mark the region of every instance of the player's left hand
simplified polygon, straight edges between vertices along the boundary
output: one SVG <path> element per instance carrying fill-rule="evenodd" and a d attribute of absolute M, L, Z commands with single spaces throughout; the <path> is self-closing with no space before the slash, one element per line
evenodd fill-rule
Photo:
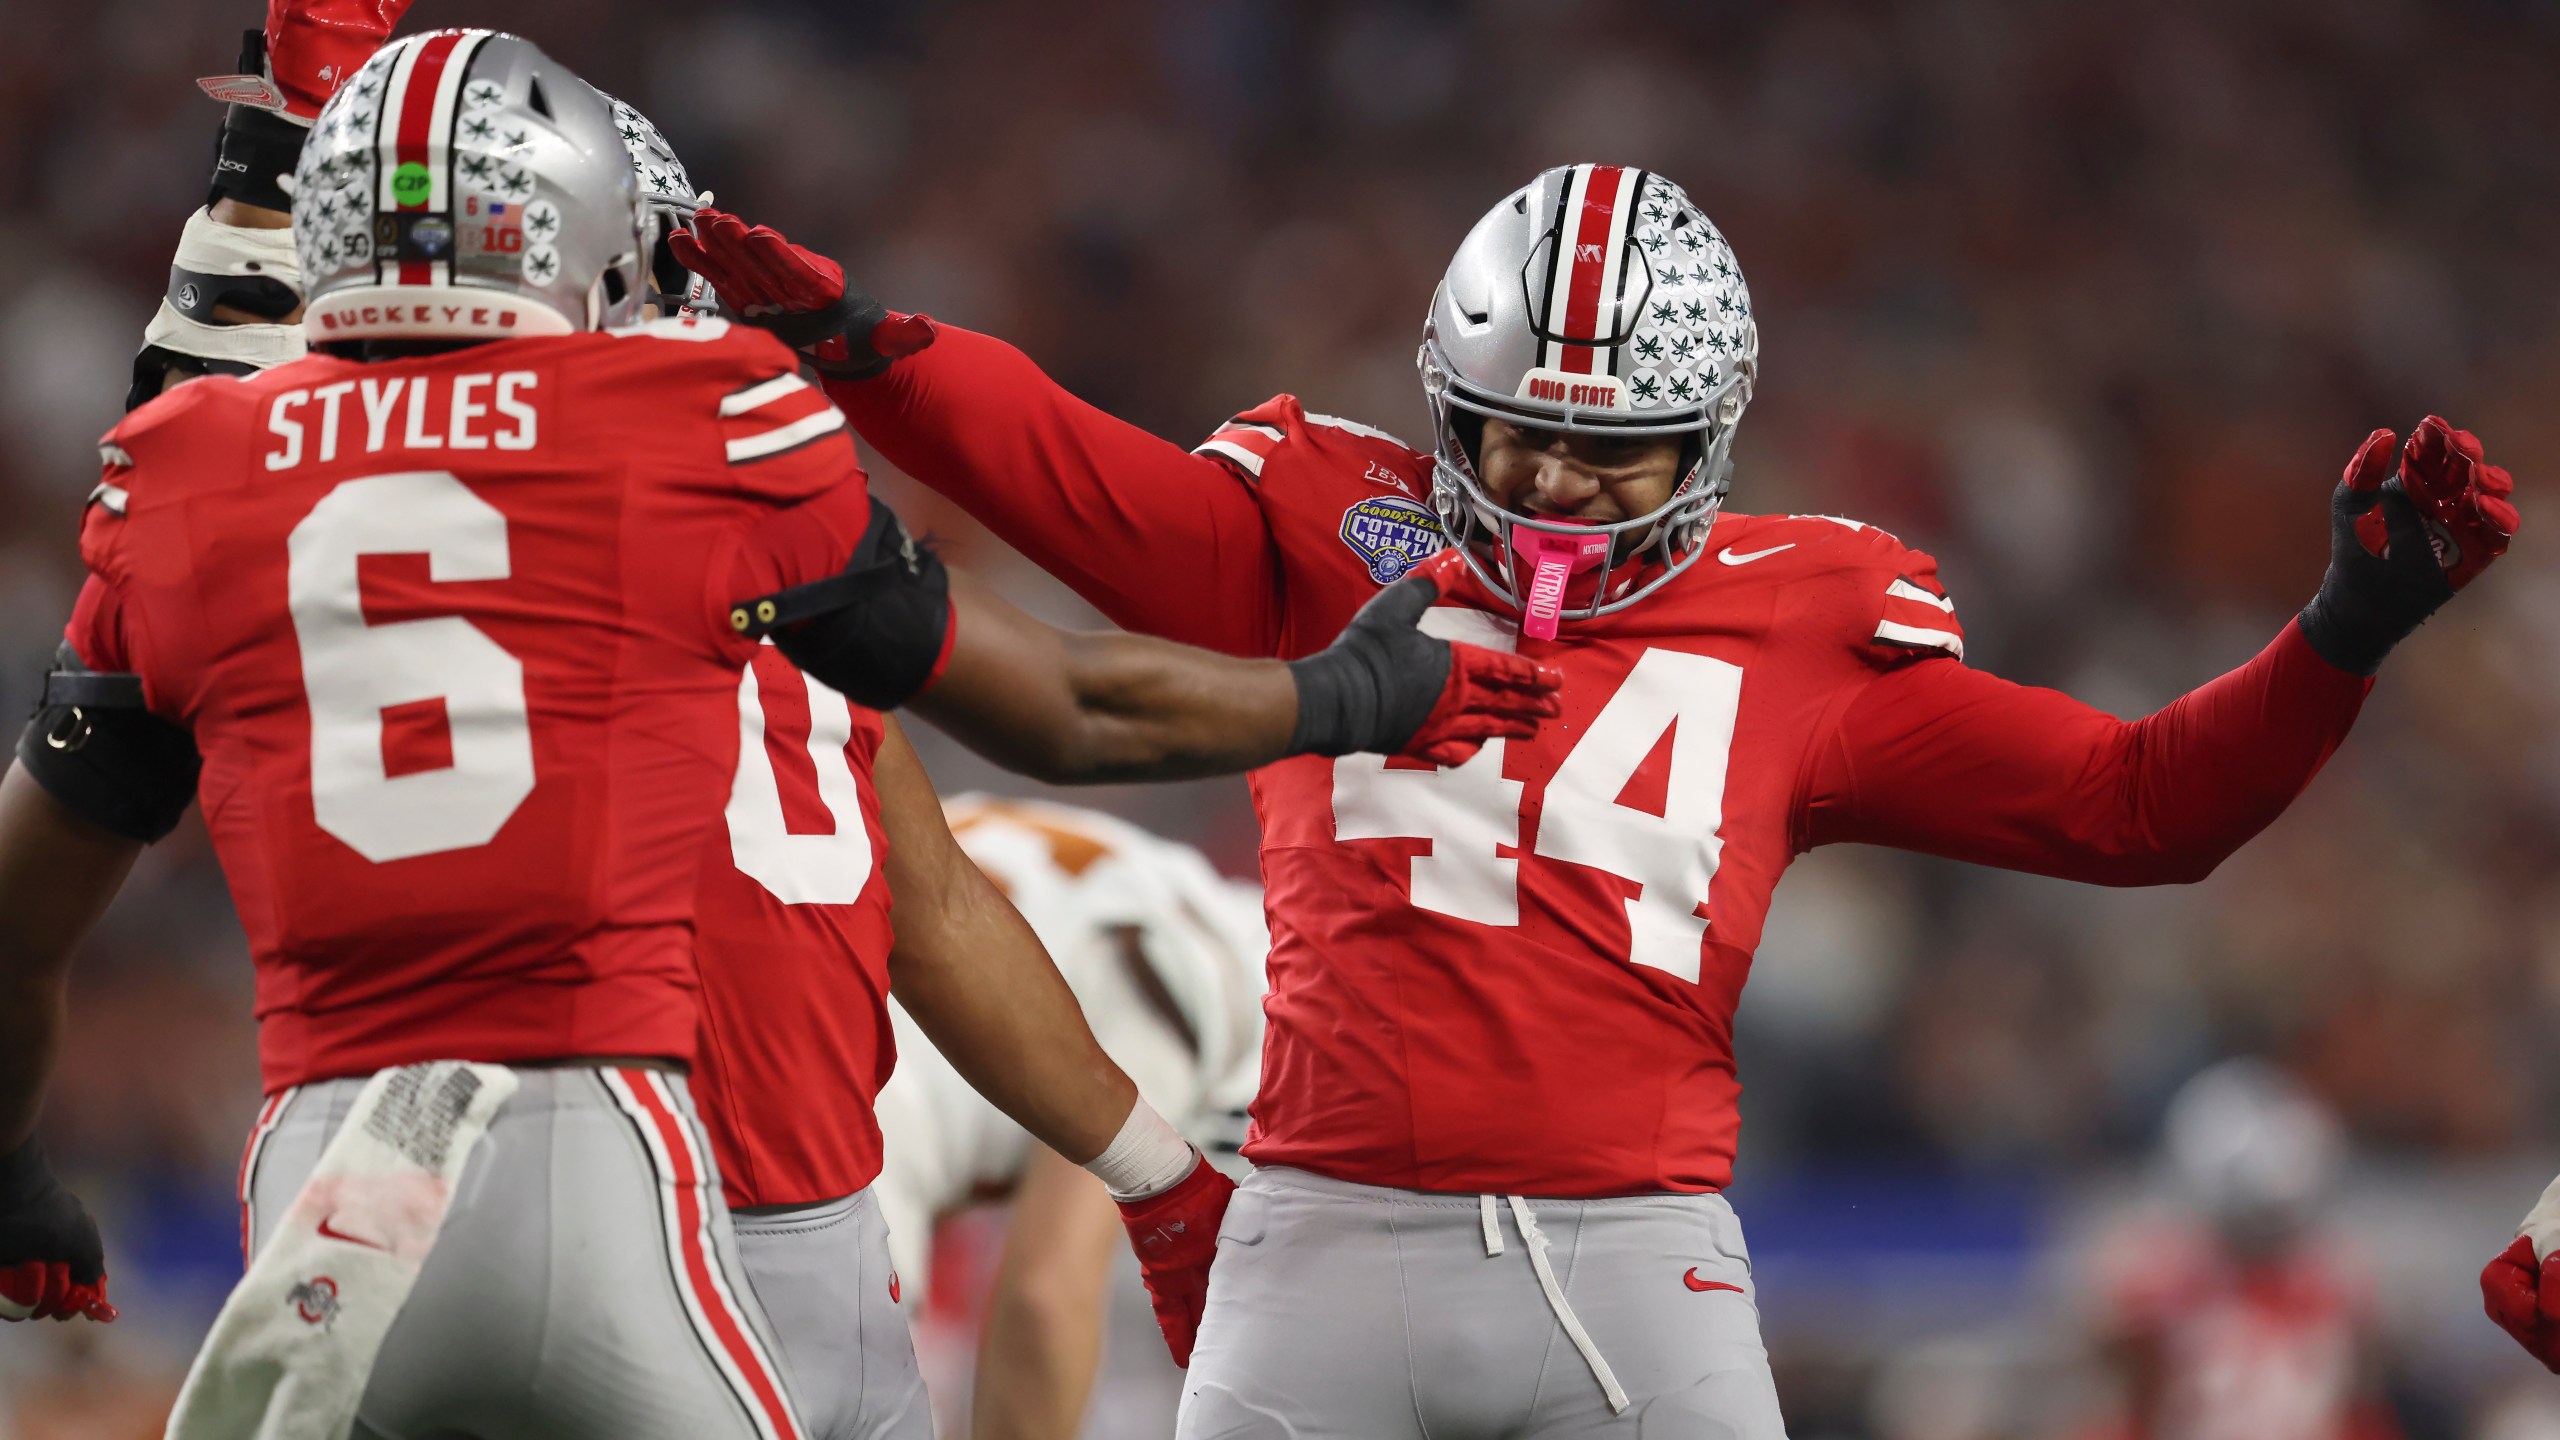
<path fill-rule="evenodd" d="M 767 330 L 808 355 L 822 373 L 848 379 L 867 379 L 884 371 L 896 360 L 931 345 L 935 332 L 930 318 L 893 312 L 849 281 L 836 261 L 791 242 L 770 226 L 750 226 L 734 215 L 707 206 L 696 212 L 691 229 L 669 235 L 669 247 L 679 262 L 708 282 L 732 317 Z"/>
<path fill-rule="evenodd" d="M 102 1246 L 97 1226 L 79 1200 L 55 1180 L 37 1141 L 32 1138 L 0 1158 L 0 1320 L 68 1319 L 84 1315 L 100 1323 L 112 1322 L 118 1313 L 107 1300 Z"/>
<path fill-rule="evenodd" d="M 1431 577 L 1417 573 L 1373 596 L 1326 650 L 1289 664 L 1299 686 L 1299 715 L 1289 754 L 1336 755 L 1365 752 L 1411 756 L 1445 766 L 1465 763 L 1491 738 L 1529 739 L 1542 721 L 1560 714 L 1561 672 L 1523 657 L 1430 636 L 1417 627 L 1440 593 Z"/>
<path fill-rule="evenodd" d="M 1192 1173 L 1168 1191 L 1146 1199 L 1120 1203 L 1122 1220 L 1141 1265 L 1142 1277 L 1161 1331 L 1176 1364 L 1187 1369 L 1205 1306 L 1209 1274 L 1224 1213 L 1236 1186 L 1202 1156 Z"/>
<path fill-rule="evenodd" d="M 2332 498 L 2332 556 L 2320 589 L 2300 617 L 2303 635 L 2327 661 L 2353 673 L 2372 674 L 2388 651 L 2505 552 L 2519 524 L 2510 475 L 2487 462 L 2478 439 L 2431 415 L 2412 434 L 2393 475 L 2392 452 L 2397 436 L 2387 429 L 2374 431 L 2357 450 Z"/>

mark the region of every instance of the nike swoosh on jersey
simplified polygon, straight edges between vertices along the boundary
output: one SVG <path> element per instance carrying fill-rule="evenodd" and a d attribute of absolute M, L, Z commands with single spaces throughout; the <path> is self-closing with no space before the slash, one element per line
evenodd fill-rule
<path fill-rule="evenodd" d="M 323 1238 L 327 1238 L 389 1253 L 390 1247 L 380 1242 L 356 1236 L 334 1228 L 333 1217 L 324 1218 L 319 1224 L 316 1233 Z"/>
<path fill-rule="evenodd" d="M 1761 550 L 1739 553 L 1730 546 L 1718 553 L 1718 561 L 1729 566 L 1743 565 L 1795 547 L 1794 541 Z"/>
<path fill-rule="evenodd" d="M 1695 1292 L 1729 1291 L 1743 1294 L 1743 1287 L 1725 1282 L 1701 1279 L 1693 1266 L 1682 1277 L 1686 1287 Z"/>

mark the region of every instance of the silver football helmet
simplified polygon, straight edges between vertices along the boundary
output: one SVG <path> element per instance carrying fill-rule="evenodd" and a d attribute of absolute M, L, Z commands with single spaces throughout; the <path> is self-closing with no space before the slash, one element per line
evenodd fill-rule
<path fill-rule="evenodd" d="M 401 38 L 375 53 L 325 106 L 300 156 L 293 196 L 294 231 L 308 294 L 306 326 L 314 344 L 360 339 L 493 339 L 598 329 L 636 320 L 643 304 L 652 219 L 642 206 L 638 179 L 605 97 L 526 39 L 484 30 L 447 30 Z"/>
<path fill-rule="evenodd" d="M 1563 618 L 1590 618 L 1635 604 L 1697 558 L 1729 483 L 1731 442 L 1756 380 L 1758 337 L 1746 285 L 1727 240 L 1674 183 L 1633 167 L 1581 164 L 1549 169 L 1492 209 L 1463 240 L 1432 300 L 1418 362 L 1435 429 L 1434 506 L 1444 527 L 1489 589 L 1526 609 L 1530 556 L 1551 545 L 1571 546 L 1578 555 L 1574 598 L 1543 597 Z M 1604 525 L 1542 520 L 1511 513 L 1488 496 L 1476 474 L 1478 443 L 1487 417 L 1544 430 L 1684 438 L 1683 464 L 1667 502 L 1649 513 Z"/>
<path fill-rule="evenodd" d="M 710 193 L 696 191 L 680 158 L 657 126 L 628 102 L 606 93 L 616 129 L 633 164 L 643 204 L 654 223 L 649 260 L 652 299 L 663 313 L 714 313 L 717 299 L 708 282 L 684 269 L 665 245 L 666 238 L 675 230 L 690 229 L 698 209 L 711 201 Z"/>

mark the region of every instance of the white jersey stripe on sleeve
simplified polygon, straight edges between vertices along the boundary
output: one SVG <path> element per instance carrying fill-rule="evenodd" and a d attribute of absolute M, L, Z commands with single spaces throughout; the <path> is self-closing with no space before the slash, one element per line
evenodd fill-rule
<path fill-rule="evenodd" d="M 1906 579 L 1897 577 L 1888 587 L 1888 597 L 1913 601 L 1929 605 L 1951 615 L 1955 609 L 1952 598 L 1932 594 Z"/>
<path fill-rule="evenodd" d="M 1399 437 L 1380 429 L 1339 417 L 1309 412 L 1304 417 L 1308 423 L 1341 430 L 1366 438 L 1386 442 L 1408 450 L 1416 448 Z"/>
<path fill-rule="evenodd" d="M 1959 660 L 1963 658 L 1963 641 L 1961 636 L 1953 632 L 1910 625 L 1886 619 L 1879 623 L 1873 638 L 1881 642 L 1913 648 L 1941 650 Z"/>
<path fill-rule="evenodd" d="M 1213 436 L 1196 448 L 1195 453 L 1213 454 L 1235 462 L 1257 478 L 1262 474 L 1264 458 L 1239 444 Z"/>
<path fill-rule="evenodd" d="M 776 428 L 725 442 L 726 457 L 730 463 L 741 463 L 777 454 L 844 427 L 845 419 L 841 412 L 831 406 L 826 409 Z"/>
<path fill-rule="evenodd" d="M 808 382 L 796 373 L 786 373 L 725 396 L 720 401 L 718 412 L 721 417 L 731 417 L 754 410 L 792 393 L 808 389 Z"/>

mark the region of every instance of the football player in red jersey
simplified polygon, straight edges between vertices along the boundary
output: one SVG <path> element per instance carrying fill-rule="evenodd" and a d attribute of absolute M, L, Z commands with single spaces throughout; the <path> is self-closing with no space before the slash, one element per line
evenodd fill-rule
<path fill-rule="evenodd" d="M 2136 722 L 1966 667 L 1956 609 L 1929 557 L 1853 520 L 1720 514 L 1732 437 L 1757 381 L 1757 332 L 1732 248 L 1675 185 L 1629 166 L 1554 168 L 1496 205 L 1463 241 L 1429 310 L 1420 365 L 1437 438 L 1430 451 L 1275 398 L 1185 452 L 1080 403 L 1001 341 L 886 311 L 826 260 L 716 213 L 674 243 L 744 316 L 785 320 L 859 430 L 894 464 L 951 496 L 1122 624 L 1242 654 L 1300 654 L 1379 586 L 1418 569 L 1448 583 L 1427 624 L 1562 667 L 1568 712 L 1533 742 L 1494 745 L 1455 768 L 1363 756 L 1286 761 L 1255 773 L 1272 935 L 1268 1043 L 1249 1156 L 1262 1166 L 1226 1210 L 1220 1241 L 1159 1258 L 1160 1299 L 1216 1259 L 1196 1351 L 1179 1314 L 1167 1338 L 1190 1367 L 1182 1436 L 1781 1435 L 1739 1224 L 1722 1199 L 1737 1131 L 1731 1019 L 1775 881 L 1796 852 L 1861 840 L 2108 885 L 2194 881 L 2284 810 L 2346 733 L 2387 650 L 2502 553 L 2516 523 L 2509 482 L 2470 437 L 2430 417 L 2398 453 L 2388 430 L 2359 446 L 2331 505 L 2332 562 L 2311 603 L 2254 661 Z"/>
<path fill-rule="evenodd" d="M 13 998 L 0 1083 L 0 1268 L 34 1267 L 29 1314 L 104 1309 L 94 1230 L 25 1142 L 59 1017 L 62 959 L 146 838 L 165 832 L 198 784 L 261 968 L 262 1049 L 273 1094 L 247 1168 L 292 1211 L 262 1227 L 257 1261 L 200 1363 L 174 1424 L 178 1434 L 228 1431 L 276 1403 L 381 1415 L 390 1430 L 459 1425 L 488 1434 L 800 1434 L 756 1306 L 741 1303 L 713 1170 L 676 1071 L 694 1050 L 690 888 L 740 680 L 760 634 L 814 675 L 879 705 L 916 693 L 1032 731 L 1062 767 L 1094 774 L 1228 767 L 1306 744 L 1345 750 L 1402 735 L 1423 752 L 1518 727 L 1550 703 L 1521 666 L 1404 634 L 1382 608 L 1326 667 L 1252 668 L 1146 641 L 1064 638 L 964 589 L 952 606 L 940 567 L 866 497 L 841 422 L 773 341 L 708 320 L 609 330 L 637 309 L 647 242 L 606 101 L 519 39 L 444 31 L 381 51 L 323 113 L 297 170 L 296 229 L 321 336 L 341 351 L 240 382 L 187 387 L 119 425 L 83 535 L 93 579 L 0 805 L 0 973 Z M 963 889 L 921 887 L 949 958 L 970 941 L 979 963 L 916 968 L 911 1008 L 1015 1116 L 1125 1192 L 1193 1188 L 1196 1160 L 1096 1048 L 1018 916 Z M 338 1337 L 269 1364 L 293 1322 Z M 629 444 L 624 402 L 653 416 L 650 446 Z M 288 1103 L 309 1113 L 300 1136 L 273 1122 Z"/>

